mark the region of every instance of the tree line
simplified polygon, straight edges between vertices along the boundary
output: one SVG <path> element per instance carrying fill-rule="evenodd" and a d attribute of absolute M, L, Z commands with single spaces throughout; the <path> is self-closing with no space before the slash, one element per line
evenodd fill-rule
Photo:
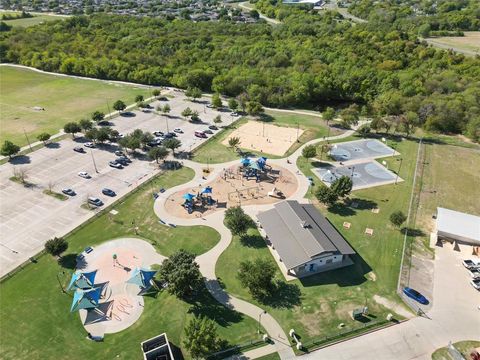
<path fill-rule="evenodd" d="M 386 117 L 404 116 L 414 120 L 417 126 L 444 133 L 463 133 L 478 140 L 480 119 L 480 100 L 476 94 L 480 93 L 480 60 L 429 47 L 417 39 L 417 29 L 404 29 L 388 23 L 376 26 L 370 23 L 353 25 L 336 12 L 314 13 L 307 9 L 284 7 L 261 0 L 256 7 L 271 9 L 275 18 L 282 18 L 282 24 L 274 27 L 264 23 L 238 24 L 227 21 L 196 23 L 184 20 L 168 20 L 99 14 L 91 16 L 73 17 L 60 22 L 48 22 L 34 27 L 14 29 L 0 34 L 0 61 L 18 63 L 49 71 L 107 79 L 130 81 L 153 85 L 167 85 L 223 94 L 228 96 L 246 99 L 248 103 L 276 107 L 306 107 L 322 110 L 328 106 L 356 103 L 365 115 L 379 114 Z"/>

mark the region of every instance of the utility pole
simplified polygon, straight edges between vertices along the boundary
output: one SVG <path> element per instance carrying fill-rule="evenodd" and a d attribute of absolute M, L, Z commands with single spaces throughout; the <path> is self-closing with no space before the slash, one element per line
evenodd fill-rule
<path fill-rule="evenodd" d="M 299 142 L 299 123 L 297 120 L 297 130 L 296 141 Z"/>
<path fill-rule="evenodd" d="M 110 116 L 111 113 L 109 105 L 108 99 L 106 100 L 108 112 L 109 117 L 110 119 L 111 114 Z"/>
<path fill-rule="evenodd" d="M 92 160 L 96 173 L 99 173 L 98 168 L 97 170 L 96 164 L 93 153 L 92 149 L 90 149 Z"/>
<path fill-rule="evenodd" d="M 26 132 L 24 128 L 23 131 L 25 136 L 31 152 L 32 151 L 33 151 L 28 137 Z"/>

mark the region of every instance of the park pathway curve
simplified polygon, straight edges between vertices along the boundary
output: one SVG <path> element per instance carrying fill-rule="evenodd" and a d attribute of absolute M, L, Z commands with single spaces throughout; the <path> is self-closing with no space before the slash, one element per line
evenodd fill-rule
<path fill-rule="evenodd" d="M 154 211 L 161 221 L 167 224 L 185 226 L 201 225 L 211 227 L 220 233 L 220 241 L 211 249 L 202 255 L 198 256 L 196 260 L 205 279 L 206 287 L 215 299 L 228 308 L 234 310 L 250 317 L 257 321 L 264 310 L 255 305 L 232 296 L 223 289 L 216 276 L 215 269 L 218 259 L 231 243 L 232 235 L 229 229 L 223 223 L 225 210 L 218 211 L 204 216 L 199 215 L 196 219 L 179 218 L 167 212 L 165 208 L 165 203 L 171 195 L 180 190 L 192 187 L 202 186 L 219 176 L 224 169 L 239 163 L 238 159 L 224 163 L 208 165 L 210 171 L 208 176 L 204 176 L 203 170 L 207 165 L 188 160 L 183 161 L 183 165 L 192 168 L 195 172 L 194 178 L 188 182 L 171 188 L 160 194 L 154 204 Z M 288 199 L 303 201 L 309 186 L 309 181 L 299 170 L 296 165 L 297 159 L 301 156 L 302 150 L 305 146 L 317 143 L 326 140 L 334 140 L 348 137 L 353 134 L 355 130 L 349 130 L 342 134 L 324 139 L 315 139 L 303 145 L 287 158 L 269 160 L 270 163 L 282 166 L 297 175 L 298 187 L 294 194 Z M 282 360 L 296 358 L 287 335 L 279 324 L 269 313 L 261 315 L 261 324 L 274 343 L 271 352 L 276 351 Z M 263 205 L 248 205 L 243 207 L 248 214 L 255 216 L 258 212 L 270 209 L 275 204 L 267 204 Z"/>

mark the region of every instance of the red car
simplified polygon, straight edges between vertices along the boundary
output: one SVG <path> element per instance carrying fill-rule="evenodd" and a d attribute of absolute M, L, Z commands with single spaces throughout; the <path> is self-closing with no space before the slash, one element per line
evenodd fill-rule
<path fill-rule="evenodd" d="M 202 138 L 207 138 L 207 135 L 202 131 L 195 131 L 194 135 L 197 137 Z"/>

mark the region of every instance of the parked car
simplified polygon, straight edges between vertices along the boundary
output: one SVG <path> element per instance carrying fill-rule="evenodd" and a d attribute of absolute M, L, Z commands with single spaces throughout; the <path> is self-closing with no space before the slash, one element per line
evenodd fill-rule
<path fill-rule="evenodd" d="M 426 305 L 429 304 L 429 301 L 421 294 L 417 291 L 411 288 L 407 287 L 406 286 L 403 290 L 403 293 L 407 296 L 422 304 Z"/>
<path fill-rule="evenodd" d="M 480 267 L 480 260 L 468 259 L 462 261 L 463 266 L 467 268 L 468 269 L 473 268 Z"/>
<path fill-rule="evenodd" d="M 213 108 L 213 105 L 210 103 L 205 106 L 208 108 Z"/>
<path fill-rule="evenodd" d="M 208 129 L 202 131 L 206 134 L 213 134 L 212 130 Z"/>
<path fill-rule="evenodd" d="M 154 130 L 153 135 L 158 136 L 164 136 L 164 133 L 161 131 L 155 131 Z"/>
<path fill-rule="evenodd" d="M 202 131 L 195 131 L 194 135 L 197 137 L 202 138 L 207 138 L 206 134 Z"/>
<path fill-rule="evenodd" d="M 73 189 L 67 188 L 66 189 L 62 189 L 62 193 L 70 196 L 74 196 L 76 195 L 75 191 L 71 190 Z"/>
<path fill-rule="evenodd" d="M 212 130 L 218 130 L 218 127 L 214 125 L 210 125 L 208 128 Z"/>
<path fill-rule="evenodd" d="M 90 148 L 95 148 L 95 144 L 92 142 L 88 142 L 84 144 L 85 147 Z"/>
<path fill-rule="evenodd" d="M 480 279 L 478 278 L 476 279 L 474 279 L 470 281 L 471 285 L 476 289 L 480 291 Z"/>
<path fill-rule="evenodd" d="M 120 164 L 124 166 L 127 166 L 128 164 L 128 163 L 125 158 L 121 157 L 120 157 L 116 159 L 115 158 L 115 162 Z"/>
<path fill-rule="evenodd" d="M 478 268 L 470 268 L 469 270 L 468 268 L 469 275 L 473 278 L 475 279 L 480 278 L 480 269 Z"/>
<path fill-rule="evenodd" d="M 179 128 L 175 128 L 174 131 L 175 133 L 179 133 L 182 134 L 183 132 L 183 130 Z"/>
<path fill-rule="evenodd" d="M 168 132 L 170 133 L 165 133 L 164 136 L 165 139 L 168 139 L 173 137 L 175 136 L 171 134 L 173 133 Z"/>
<path fill-rule="evenodd" d="M 117 160 L 121 159 L 123 161 L 127 163 L 131 163 L 132 161 L 131 159 L 125 156 L 119 156 L 121 157 L 117 158 Z"/>
<path fill-rule="evenodd" d="M 115 150 L 115 155 L 118 156 L 124 156 L 124 155 L 123 151 L 119 150 L 117 150 L 116 152 Z"/>
<path fill-rule="evenodd" d="M 102 206 L 103 204 L 103 202 L 98 198 L 93 197 L 89 197 L 88 199 L 88 203 L 89 203 L 96 206 Z"/>
<path fill-rule="evenodd" d="M 123 168 L 123 165 L 122 164 L 115 161 L 110 161 L 109 164 L 109 166 L 114 168 L 121 169 Z"/>
<path fill-rule="evenodd" d="M 87 173 L 89 172 L 79 172 L 78 175 L 79 176 L 86 179 L 90 179 L 92 177 Z"/>
<path fill-rule="evenodd" d="M 165 136 L 166 138 L 168 134 L 169 137 L 177 137 L 177 134 L 174 132 L 167 132 L 169 133 L 165 134 Z"/>
<path fill-rule="evenodd" d="M 112 197 L 116 196 L 116 193 L 112 190 L 107 188 L 103 188 L 105 189 L 102 189 L 102 193 L 105 195 Z"/>
<path fill-rule="evenodd" d="M 80 147 L 76 147 L 73 149 L 75 152 L 84 153 L 85 153 L 85 152 L 84 148 Z"/>
<path fill-rule="evenodd" d="M 240 116 L 240 114 L 236 112 L 232 112 L 230 115 L 234 117 L 236 117 Z"/>

